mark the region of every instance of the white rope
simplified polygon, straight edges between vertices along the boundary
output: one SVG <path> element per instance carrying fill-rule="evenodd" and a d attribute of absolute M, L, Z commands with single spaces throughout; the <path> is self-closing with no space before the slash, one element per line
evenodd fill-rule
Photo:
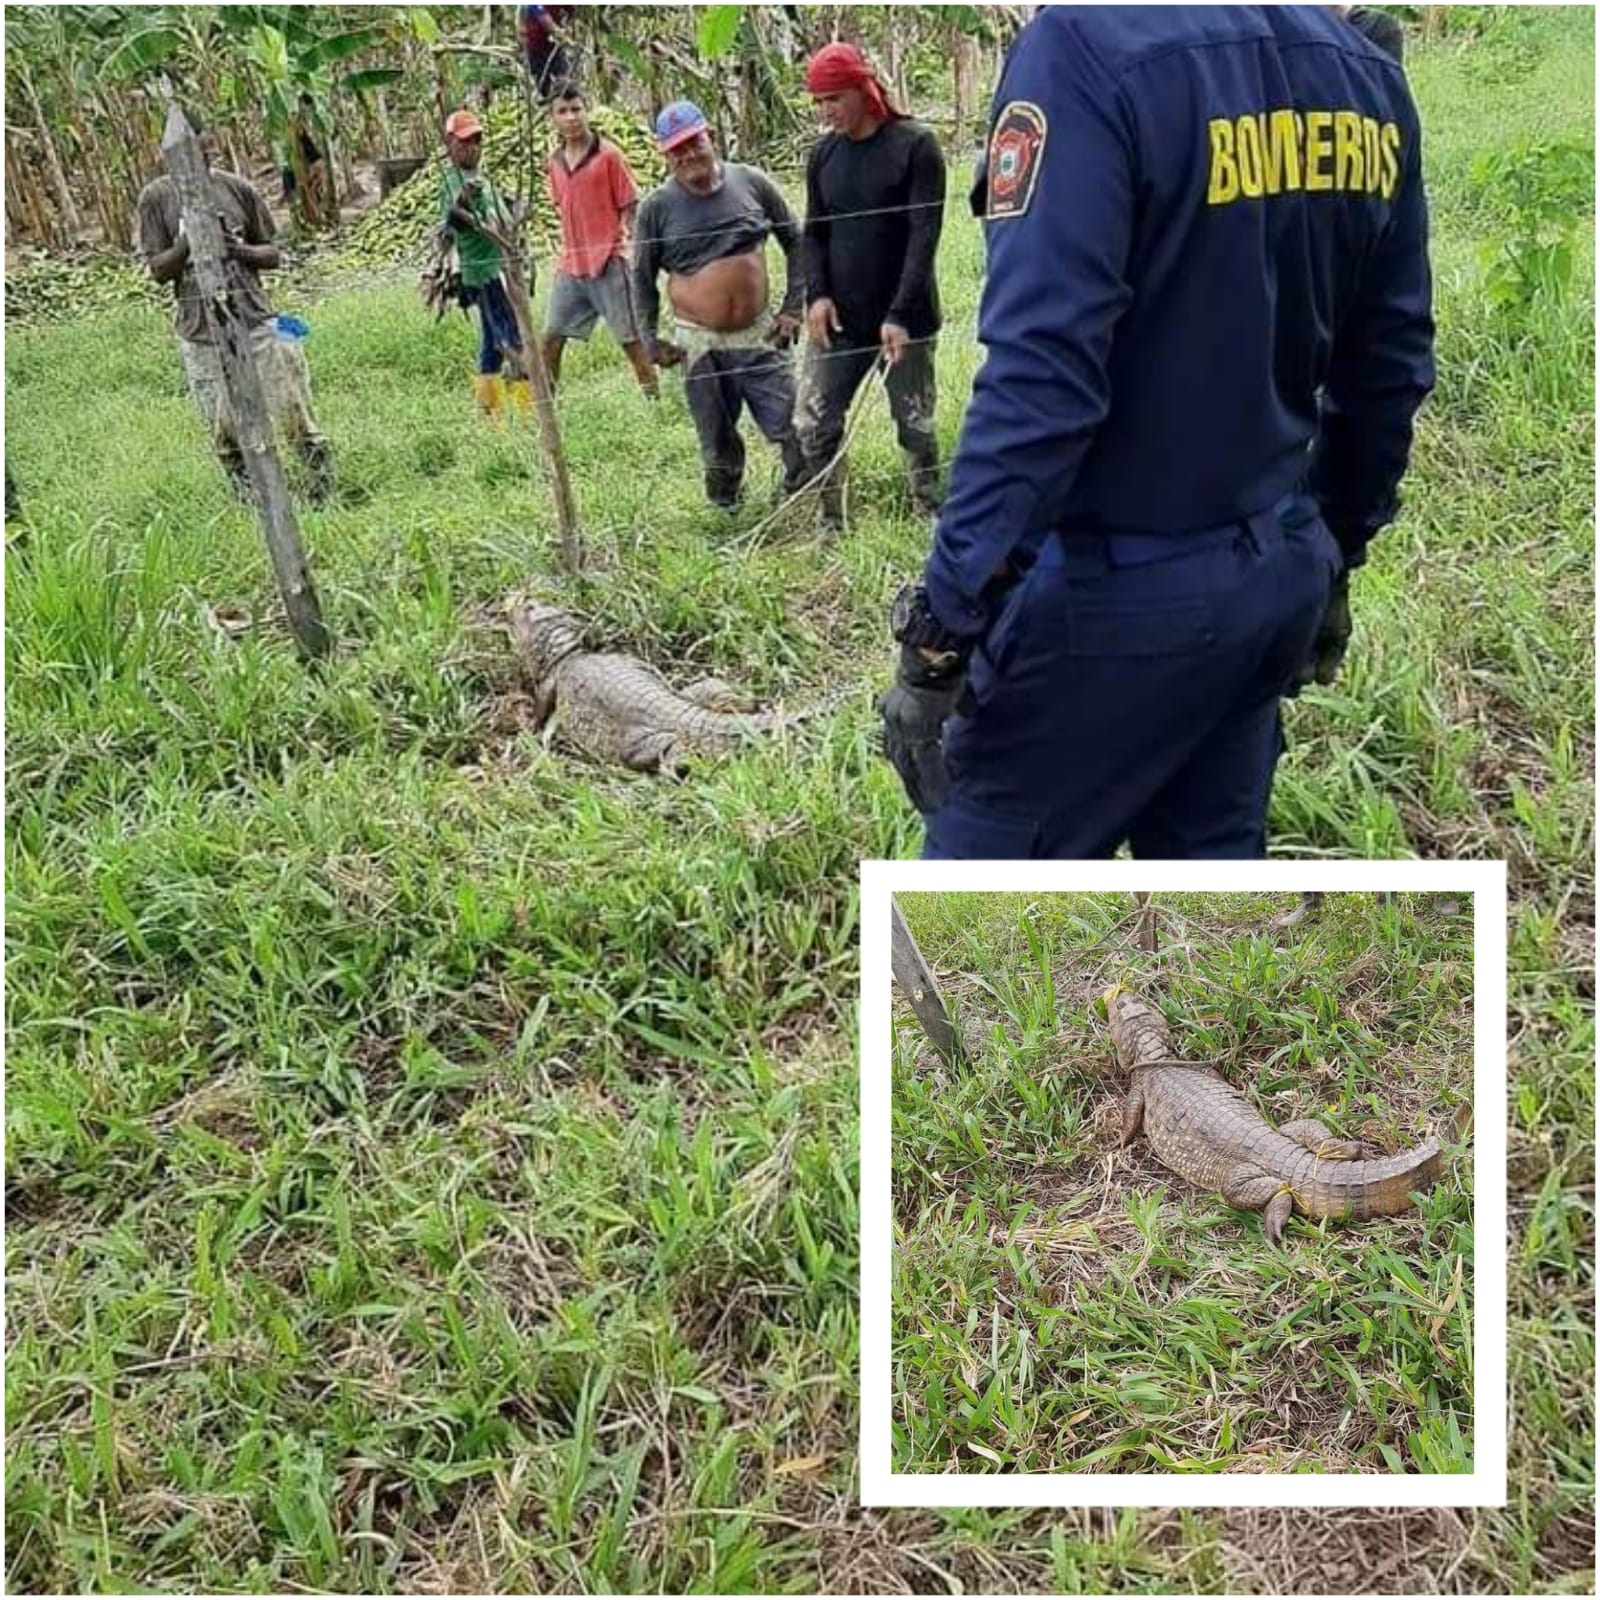
<path fill-rule="evenodd" d="M 839 445 L 828 461 L 814 472 L 803 485 L 782 500 L 768 513 L 732 543 L 732 547 L 747 553 L 753 551 L 761 542 L 767 529 L 795 504 L 814 490 L 843 460 L 855 431 L 868 409 L 872 395 L 887 390 L 887 364 L 881 356 L 875 363 L 867 381 L 858 392 L 852 404 Z"/>

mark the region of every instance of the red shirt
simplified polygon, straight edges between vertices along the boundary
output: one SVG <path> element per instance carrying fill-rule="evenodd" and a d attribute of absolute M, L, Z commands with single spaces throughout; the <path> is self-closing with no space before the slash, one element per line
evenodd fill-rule
<path fill-rule="evenodd" d="M 602 275 L 612 258 L 623 256 L 622 212 L 638 201 L 637 188 L 622 151 L 602 137 L 596 136 L 589 150 L 574 167 L 569 168 L 563 148 L 552 154 L 547 166 L 548 193 L 560 216 L 563 245 L 556 270 L 569 277 L 590 278 Z"/>

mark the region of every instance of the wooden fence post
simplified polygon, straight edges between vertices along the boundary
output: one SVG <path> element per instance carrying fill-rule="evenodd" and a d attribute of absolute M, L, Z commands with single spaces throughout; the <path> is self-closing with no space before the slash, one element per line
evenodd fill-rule
<path fill-rule="evenodd" d="M 162 143 L 164 160 L 176 186 L 197 289 L 221 366 L 224 388 L 289 627 L 303 656 L 314 661 L 327 656 L 332 647 L 299 537 L 286 479 L 275 449 L 272 419 L 250 340 L 251 330 L 229 302 L 224 271 L 224 243 L 216 208 L 211 198 L 212 180 L 199 142 L 182 109 L 170 106 Z"/>
<path fill-rule="evenodd" d="M 1137 937 L 1138 947 L 1145 952 L 1154 953 L 1156 949 L 1156 934 L 1155 911 L 1150 902 L 1150 894 L 1146 892 L 1135 892 L 1134 897 L 1139 908 L 1137 928 Z"/>
<path fill-rule="evenodd" d="M 515 241 L 502 235 L 494 235 L 502 246 L 507 291 L 515 316 L 522 345 L 521 359 L 528 375 L 544 462 L 553 497 L 563 568 L 571 575 L 582 570 L 583 558 L 574 497 L 550 379 L 532 314 L 521 252 Z"/>
<path fill-rule="evenodd" d="M 947 1006 L 932 973 L 917 947 L 896 901 L 891 896 L 891 964 L 893 977 L 910 1002 L 936 1050 L 953 1065 L 962 1061 L 962 1048 L 949 1017 Z"/>

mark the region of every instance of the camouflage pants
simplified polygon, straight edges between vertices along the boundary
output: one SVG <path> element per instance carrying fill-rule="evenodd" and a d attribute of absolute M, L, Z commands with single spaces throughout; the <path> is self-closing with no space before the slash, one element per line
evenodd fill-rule
<path fill-rule="evenodd" d="M 796 408 L 796 424 L 810 473 L 817 473 L 840 449 L 851 403 L 878 358 L 878 347 L 844 347 L 837 343 L 825 351 L 808 342 L 803 357 Z M 909 486 L 918 509 L 931 509 L 938 503 L 938 450 L 935 430 L 936 380 L 933 338 L 912 342 L 886 376 L 886 392 L 899 443 L 906 456 Z M 821 483 L 825 509 L 836 512 L 842 492 L 843 461 L 839 462 Z"/>
<path fill-rule="evenodd" d="M 269 321 L 251 329 L 250 341 L 264 389 L 269 415 L 276 432 L 306 459 L 317 463 L 325 454 L 325 441 L 313 412 L 307 363 L 299 340 L 279 337 Z M 192 398 L 213 435 L 214 446 L 230 473 L 242 474 L 243 462 L 236 426 L 227 398 L 220 357 L 215 346 L 179 340 L 183 366 Z"/>

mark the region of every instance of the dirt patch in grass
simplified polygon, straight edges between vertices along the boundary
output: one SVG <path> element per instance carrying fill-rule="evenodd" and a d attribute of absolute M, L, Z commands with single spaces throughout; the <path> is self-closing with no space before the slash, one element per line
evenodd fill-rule
<path fill-rule="evenodd" d="M 1338 1593 L 1351 1594 L 1457 1593 L 1456 1579 L 1468 1557 L 1476 1529 L 1476 1513 L 1441 1509 L 1393 1510 L 1303 1511 L 1242 1509 L 1224 1515 L 1220 1547 L 1229 1588 L 1248 1594 Z"/>

